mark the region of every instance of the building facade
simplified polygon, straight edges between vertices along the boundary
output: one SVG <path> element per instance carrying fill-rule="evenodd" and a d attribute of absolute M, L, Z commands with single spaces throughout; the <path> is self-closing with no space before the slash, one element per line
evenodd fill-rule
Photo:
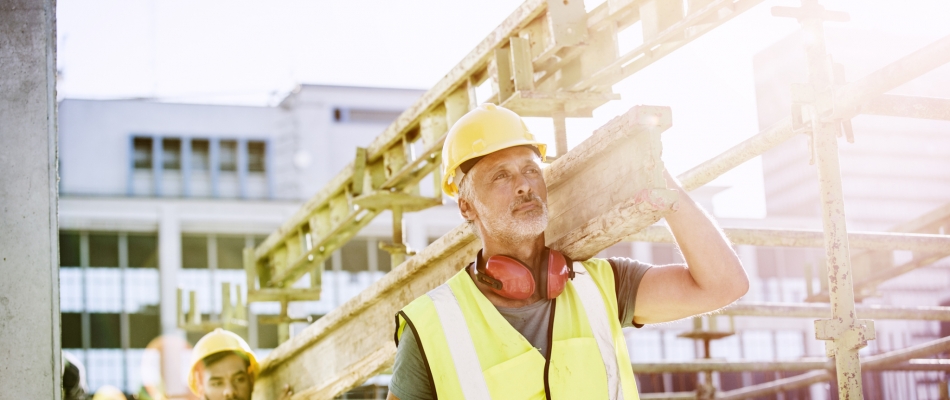
<path fill-rule="evenodd" d="M 183 379 L 188 360 L 187 348 L 201 336 L 178 329 L 178 288 L 197 293 L 199 310 L 208 320 L 221 312 L 221 283 L 246 284 L 241 251 L 260 242 L 351 160 L 357 146 L 365 146 L 423 93 L 417 90 L 302 85 L 275 107 L 258 107 L 176 104 L 131 100 L 63 100 L 59 106 L 60 158 L 60 272 L 63 348 L 85 364 L 90 391 L 108 383 L 132 394 L 146 388 L 161 388 L 171 395 L 188 395 Z M 375 245 L 391 231 L 380 221 L 328 261 L 322 301 L 295 305 L 294 312 L 319 317 L 362 290 L 389 270 L 389 256 Z M 257 317 L 278 313 L 278 304 L 254 303 L 249 310 L 248 342 L 263 355 L 277 344 L 276 326 L 257 323 Z M 409 222 L 407 229 L 418 247 L 428 243 L 428 232 L 415 233 L 419 225 Z"/>

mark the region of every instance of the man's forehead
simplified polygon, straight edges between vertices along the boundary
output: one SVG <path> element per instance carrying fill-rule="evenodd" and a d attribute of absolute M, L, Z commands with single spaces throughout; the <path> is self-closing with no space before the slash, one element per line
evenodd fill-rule
<path fill-rule="evenodd" d="M 225 357 L 206 368 L 211 378 L 230 377 L 242 373 L 247 373 L 247 368 L 246 364 L 242 358 L 236 354 L 232 354 Z"/>
<path fill-rule="evenodd" d="M 540 161 L 540 157 L 533 149 L 523 146 L 517 146 L 500 150 L 484 156 L 476 165 L 481 169 L 487 169 L 510 163 L 536 162 Z"/>

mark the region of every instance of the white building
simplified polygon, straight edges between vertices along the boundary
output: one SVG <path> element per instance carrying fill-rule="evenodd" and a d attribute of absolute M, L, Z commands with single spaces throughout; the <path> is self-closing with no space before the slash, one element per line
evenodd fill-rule
<path fill-rule="evenodd" d="M 202 314 L 220 312 L 221 282 L 245 283 L 241 257 L 243 247 L 256 244 L 273 231 L 354 157 L 356 146 L 365 146 L 424 92 L 415 90 L 303 85 L 275 107 L 261 107 L 173 104 L 134 100 L 63 100 L 59 109 L 60 154 L 61 300 L 64 349 L 77 355 L 86 365 L 90 390 L 108 383 L 134 393 L 143 384 L 154 384 L 156 373 L 144 347 L 163 334 L 166 343 L 186 336 L 176 327 L 177 288 L 197 290 Z M 320 316 L 363 289 L 389 269 L 389 255 L 375 248 L 376 236 L 362 236 L 342 249 L 326 273 L 323 299 L 296 311 Z M 257 314 L 277 313 L 277 304 L 254 303 L 247 337 L 253 347 L 265 350 L 276 346 L 276 326 L 255 323 Z M 410 218 L 407 229 L 411 243 L 418 247 L 427 245 L 429 234 Z M 389 235 L 385 217 L 369 228 L 361 235 Z M 169 394 L 186 393 L 183 382 L 169 382 Z M 190 333 L 187 338 L 193 344 L 199 335 Z"/>

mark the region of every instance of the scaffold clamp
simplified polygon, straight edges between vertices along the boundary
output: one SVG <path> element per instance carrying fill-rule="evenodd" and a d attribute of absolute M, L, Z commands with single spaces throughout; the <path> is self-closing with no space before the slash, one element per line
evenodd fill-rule
<path fill-rule="evenodd" d="M 828 341 L 826 348 L 829 357 L 833 357 L 835 352 L 832 350 L 838 346 L 852 350 L 856 350 L 867 346 L 868 341 L 876 339 L 876 333 L 873 320 L 868 320 L 860 319 L 854 321 L 853 325 L 847 325 L 840 319 L 824 319 L 815 321 L 815 336 L 817 340 L 823 340 Z M 838 341 L 837 345 L 829 341 Z"/>

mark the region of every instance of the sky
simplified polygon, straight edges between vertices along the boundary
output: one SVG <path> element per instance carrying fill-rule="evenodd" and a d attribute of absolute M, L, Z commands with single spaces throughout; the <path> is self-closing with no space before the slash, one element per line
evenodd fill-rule
<path fill-rule="evenodd" d="M 59 98 L 110 99 L 145 98 L 171 102 L 258 105 L 274 105 L 300 83 L 429 89 L 522 2 L 514 0 L 293 1 L 195 0 L 62 0 L 57 3 Z M 758 132 L 752 63 L 753 55 L 800 29 L 795 20 L 770 16 L 771 6 L 798 6 L 798 0 L 767 0 L 614 86 L 622 98 L 598 109 L 592 119 L 568 119 L 569 144 L 573 147 L 610 119 L 638 104 L 671 106 L 674 126 L 662 134 L 665 165 L 674 174 L 682 173 Z M 825 8 L 849 12 L 852 21 L 831 25 L 934 40 L 950 33 L 950 2 L 943 0 L 872 1 L 866 0 L 822 0 Z M 712 199 L 716 216 L 759 219 L 765 216 L 761 163 L 757 157 L 710 183 L 725 189 Z M 550 120 L 537 118 L 528 120 L 529 127 L 543 140 L 554 143 Z M 621 33 L 621 51 L 640 42 L 638 31 L 630 30 Z M 603 2 L 589 0 L 585 4 L 588 10 Z"/>

